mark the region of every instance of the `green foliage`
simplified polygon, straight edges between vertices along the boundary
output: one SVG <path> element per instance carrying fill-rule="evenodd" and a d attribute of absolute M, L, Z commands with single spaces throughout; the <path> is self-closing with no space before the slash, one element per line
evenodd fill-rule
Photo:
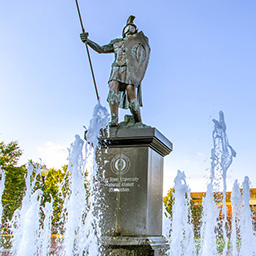
<path fill-rule="evenodd" d="M 192 198 L 190 202 L 191 206 L 191 211 L 193 227 L 194 231 L 195 237 L 200 237 L 200 231 L 202 223 L 202 219 L 203 207 L 201 204 L 196 204 L 195 201 L 194 202 Z"/>
<path fill-rule="evenodd" d="M 168 191 L 166 196 L 164 197 L 163 198 L 164 205 L 166 209 L 166 210 L 170 215 L 171 217 L 172 215 L 173 199 L 174 188 L 170 188 Z M 167 215 L 166 217 L 168 217 Z"/>
<path fill-rule="evenodd" d="M 4 142 L 0 142 L 0 165 L 2 169 L 5 169 L 9 167 L 13 167 L 17 165 L 19 159 L 22 154 L 22 150 L 19 147 L 17 141 L 13 141 L 6 145 Z"/>
<path fill-rule="evenodd" d="M 20 207 L 25 187 L 24 175 L 26 171 L 25 166 L 17 166 L 18 161 L 21 155 L 22 155 L 22 151 L 19 147 L 17 141 L 13 141 L 6 145 L 4 142 L 0 142 L 0 163 L 1 167 L 5 172 L 6 176 L 4 193 L 2 197 L 3 207 L 3 224 L 10 220 L 15 210 Z"/>
<path fill-rule="evenodd" d="M 2 198 L 3 206 L 3 210 L 4 222 L 11 219 L 13 214 L 15 210 L 21 206 L 21 202 L 24 194 L 25 185 L 24 176 L 26 169 L 23 165 L 22 167 L 8 167 L 5 171 L 6 176 L 4 193 L 3 194 Z"/>
<path fill-rule="evenodd" d="M 63 208 L 63 204 L 66 197 L 69 193 L 69 181 L 70 175 L 68 171 L 68 165 L 64 165 L 61 169 L 50 168 L 46 176 L 42 178 L 40 183 L 38 183 L 39 188 L 43 191 L 43 195 L 42 206 L 45 202 L 49 202 L 53 201 L 53 210 L 52 233 L 62 233 L 63 225 L 65 223 L 62 223 L 63 219 L 61 219 L 64 210 Z M 88 196 L 88 183 L 85 179 L 84 184 Z"/>
<path fill-rule="evenodd" d="M 51 202 L 49 201 L 53 200 L 53 207 L 54 213 L 53 211 L 54 217 L 52 223 L 54 233 L 57 233 L 57 229 L 61 228 L 61 227 L 63 223 L 60 222 L 61 213 L 63 210 L 63 205 L 66 192 L 68 189 L 68 185 L 67 164 L 60 169 L 51 168 L 48 172 L 46 178 L 45 176 L 44 181 L 42 185 L 43 197 L 43 204 L 46 202 Z"/>

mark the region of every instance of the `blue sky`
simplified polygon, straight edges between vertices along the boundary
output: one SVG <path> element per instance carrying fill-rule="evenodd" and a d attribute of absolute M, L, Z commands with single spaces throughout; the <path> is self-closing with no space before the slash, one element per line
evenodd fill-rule
<path fill-rule="evenodd" d="M 238 152 L 228 173 L 229 191 L 236 178 L 241 183 L 247 174 L 252 182 L 252 186 L 256 186 L 255 168 L 256 164 L 256 117 L 255 113 L 256 105 L 255 97 L 256 93 L 256 35 L 255 31 L 256 17 L 256 2 L 252 0 L 174 0 L 144 1 L 125 0 L 91 1 L 79 0 L 85 27 L 89 32 L 91 39 L 103 45 L 115 38 L 119 37 L 129 15 L 136 15 L 135 23 L 149 38 L 151 49 L 150 63 L 142 85 L 144 106 L 142 110 L 143 122 L 156 128 L 174 143 L 174 152 L 165 159 L 165 190 L 173 185 L 173 181 L 178 169 L 185 171 L 189 185 L 193 191 L 201 191 L 205 190 L 210 164 L 210 152 L 212 145 L 211 133 L 213 128 L 212 118 L 217 118 L 220 110 L 224 111 L 230 145 Z M 30 158 L 37 162 L 40 156 L 48 167 L 58 167 L 65 162 L 67 154 L 66 149 L 74 139 L 75 134 L 83 135 L 83 124 L 88 126 L 96 99 L 85 49 L 79 38 L 81 30 L 74 0 L 14 0 L 1 2 L 0 15 L 0 96 L 0 140 L 7 142 L 17 139 L 24 153 L 20 163 L 24 163 Z M 91 51 L 92 59 L 102 105 L 107 106 L 106 99 L 108 91 L 107 83 L 113 58 L 112 54 L 100 55 Z M 129 113 L 121 110 L 121 115 Z"/>

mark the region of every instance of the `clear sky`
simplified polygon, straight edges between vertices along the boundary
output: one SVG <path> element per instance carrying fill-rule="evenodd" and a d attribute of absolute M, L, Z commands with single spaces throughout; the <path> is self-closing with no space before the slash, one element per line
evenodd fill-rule
<path fill-rule="evenodd" d="M 252 186 L 256 187 L 256 113 L 256 32 L 256 0 L 171 0 L 145 1 L 125 0 L 91 1 L 79 0 L 85 27 L 89 32 L 91 39 L 102 45 L 115 38 L 119 37 L 129 15 L 136 15 L 135 24 L 148 36 L 151 48 L 150 62 L 142 85 L 143 91 L 143 100 L 142 117 L 145 124 L 155 127 L 174 143 L 174 151 L 165 160 L 165 191 L 173 185 L 173 180 L 178 170 L 185 171 L 189 185 L 193 191 L 205 191 L 210 164 L 211 136 L 213 127 L 212 118 L 218 119 L 220 109 L 224 112 L 227 125 L 227 132 L 230 144 L 238 153 L 228 173 L 228 187 L 231 191 L 233 181 L 237 178 L 241 184 L 245 175 L 250 177 Z M 74 139 L 75 134 L 83 135 L 83 125 L 88 126 L 94 106 L 97 103 L 85 49 L 79 38 L 81 30 L 74 0 L 14 0 L 2 2 L 0 8 L 0 29 L 1 33 L 0 48 L 0 139 L 7 143 L 16 139 L 24 152 L 20 163 L 24 163 L 30 158 L 37 162 L 40 156 L 48 167 L 59 167 L 66 162 L 67 148 Z M 112 54 L 99 55 L 91 50 L 92 59 L 102 105 L 107 106 L 106 99 L 108 91 L 107 83 L 113 58 Z M 120 111 L 122 115 L 129 112 Z"/>

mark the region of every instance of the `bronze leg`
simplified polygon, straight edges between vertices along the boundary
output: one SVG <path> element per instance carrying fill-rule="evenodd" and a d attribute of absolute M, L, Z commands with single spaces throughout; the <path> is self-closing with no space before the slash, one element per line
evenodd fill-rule
<path fill-rule="evenodd" d="M 127 85 L 126 89 L 127 91 L 128 98 L 129 104 L 129 108 L 134 118 L 135 122 L 142 122 L 140 111 L 140 110 L 139 106 L 137 102 L 136 95 L 135 86 L 133 85 Z"/>
<path fill-rule="evenodd" d="M 115 81 L 110 81 L 109 84 L 109 92 L 108 99 L 111 115 L 111 121 L 110 126 L 116 126 L 118 123 L 119 109 L 118 104 L 119 106 L 119 94 L 118 96 L 119 90 L 119 82 Z"/>

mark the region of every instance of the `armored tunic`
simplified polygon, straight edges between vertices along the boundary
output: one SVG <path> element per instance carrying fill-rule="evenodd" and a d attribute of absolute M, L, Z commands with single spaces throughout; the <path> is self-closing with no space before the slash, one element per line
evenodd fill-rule
<path fill-rule="evenodd" d="M 125 39 L 115 39 L 110 42 L 110 45 L 112 45 L 115 56 L 114 62 L 112 63 L 110 76 L 108 82 L 114 81 L 118 81 L 120 83 L 119 90 L 119 107 L 124 109 L 128 109 L 129 105 L 128 98 L 126 90 L 126 85 L 134 85 L 137 89 L 137 101 L 140 107 L 141 105 L 142 107 L 142 97 L 140 88 L 140 84 L 136 86 L 133 82 L 127 68 L 127 56 L 126 54 L 127 50 L 125 47 L 125 40 L 127 40 L 127 38 L 123 38 Z M 107 100 L 109 103 L 111 95 L 110 97 L 110 94 Z"/>
<path fill-rule="evenodd" d="M 134 85 L 137 89 L 137 102 L 140 107 L 142 107 L 142 102 L 141 85 L 139 84 L 135 85 L 131 78 L 131 74 L 128 72 L 127 65 L 128 61 L 127 54 L 127 48 L 125 47 L 125 43 L 128 38 L 120 38 L 112 40 L 108 45 L 100 46 L 94 42 L 88 39 L 88 43 L 93 49 L 99 53 L 115 53 L 115 58 L 112 64 L 110 76 L 108 82 L 115 81 L 119 81 L 119 91 L 118 96 L 119 100 L 119 107 L 125 109 L 129 109 L 129 103 L 126 88 L 127 85 Z M 112 94 L 111 90 L 106 101 L 111 102 Z"/>
<path fill-rule="evenodd" d="M 109 81 L 109 82 L 113 80 L 117 81 L 121 83 L 128 84 L 133 84 L 130 77 L 129 73 L 127 71 L 127 60 L 125 44 L 125 40 L 123 39 L 115 39 L 110 42 L 113 46 L 115 57 L 115 59 L 112 65 Z"/>

